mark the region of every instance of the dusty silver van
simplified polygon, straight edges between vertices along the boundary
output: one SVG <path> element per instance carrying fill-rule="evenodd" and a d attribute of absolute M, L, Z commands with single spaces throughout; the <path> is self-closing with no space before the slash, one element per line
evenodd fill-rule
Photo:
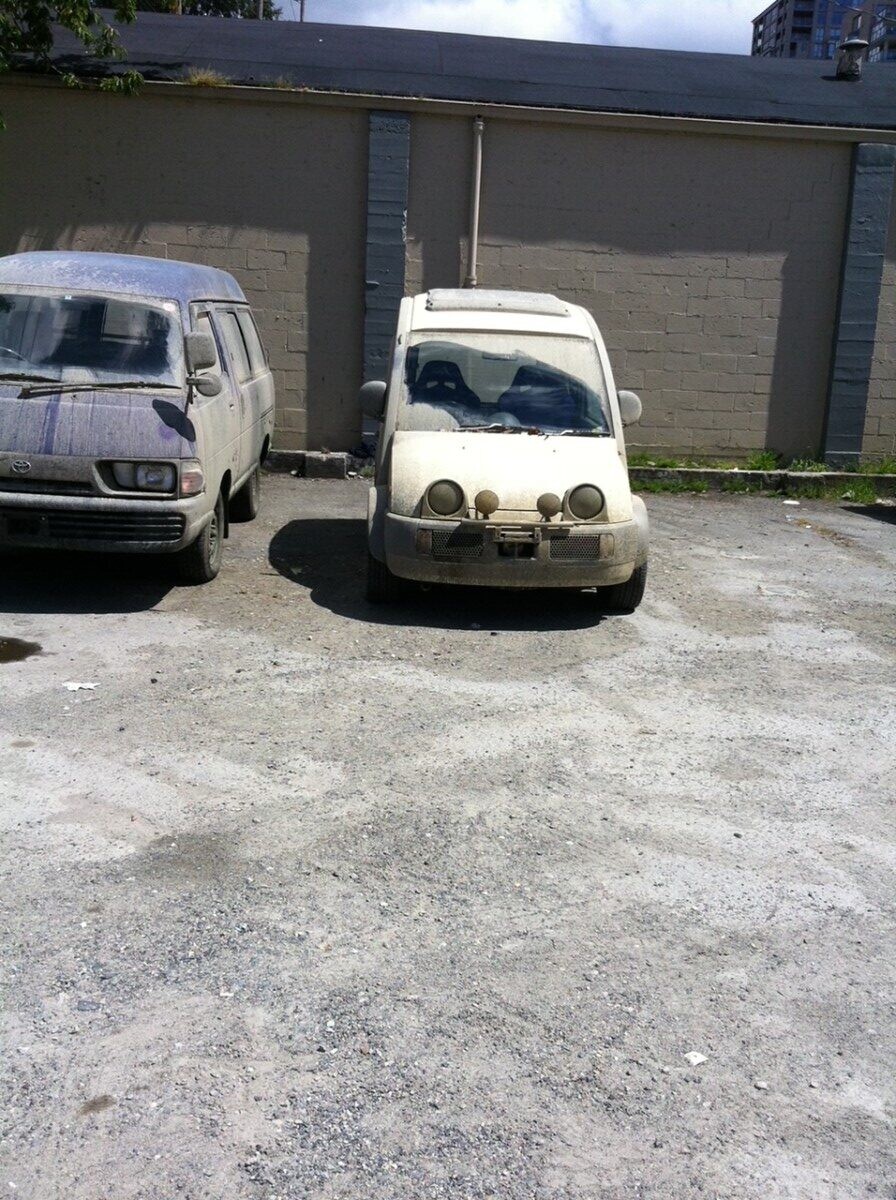
<path fill-rule="evenodd" d="M 175 554 L 181 578 L 187 582 L 206 582 L 218 573 L 229 520 L 248 520 L 257 515 L 261 466 L 270 445 L 274 420 L 274 390 L 270 369 L 243 292 L 231 274 L 205 266 L 133 256 L 74 252 L 35 252 L 0 258 L 0 547 L 43 547 Z"/>
<path fill-rule="evenodd" d="M 397 598 L 406 581 L 521 587 L 595 588 L 604 609 L 632 612 L 643 598 L 647 573 L 648 523 L 644 502 L 630 493 L 623 426 L 640 418 L 641 402 L 634 392 L 617 391 L 604 341 L 590 313 L 553 296 L 524 292 L 442 289 L 405 299 L 401 305 L 389 381 L 370 381 L 361 389 L 362 410 L 381 422 L 374 486 L 370 492 L 368 598 L 375 602 Z"/>

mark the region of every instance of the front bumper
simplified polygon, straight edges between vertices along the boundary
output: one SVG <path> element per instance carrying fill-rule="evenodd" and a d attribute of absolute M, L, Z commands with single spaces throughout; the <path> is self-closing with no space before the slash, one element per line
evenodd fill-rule
<path fill-rule="evenodd" d="M 623 583 L 630 579 L 639 557 L 639 531 L 635 520 L 610 524 L 512 524 L 478 520 L 440 521 L 404 517 L 389 513 L 385 515 L 384 544 L 386 562 L 390 570 L 399 577 L 424 582 L 523 588 L 562 587 L 582 588 Z"/>
<path fill-rule="evenodd" d="M 0 496 L 0 548 L 42 548 L 139 553 L 158 553 L 175 552 L 194 541 L 209 519 L 210 511 L 207 495 L 175 500 L 119 500 L 102 497 L 62 496 L 36 493 L 20 494 L 3 492 Z"/>

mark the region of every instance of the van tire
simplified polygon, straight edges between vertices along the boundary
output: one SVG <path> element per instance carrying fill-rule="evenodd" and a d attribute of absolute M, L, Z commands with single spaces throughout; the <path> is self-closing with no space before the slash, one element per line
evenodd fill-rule
<path fill-rule="evenodd" d="M 379 561 L 368 549 L 367 578 L 366 595 L 369 602 L 376 604 L 394 602 L 399 600 L 406 594 L 406 581 L 395 575 L 384 562 Z"/>
<path fill-rule="evenodd" d="M 635 569 L 630 579 L 624 583 L 597 589 L 598 601 L 603 611 L 609 614 L 629 614 L 635 611 L 642 601 L 645 591 L 647 575 L 647 562 Z"/>
<path fill-rule="evenodd" d="M 260 506 L 260 469 L 257 465 L 235 495 L 231 497 L 228 510 L 230 519 L 236 522 L 248 522 L 253 520 L 257 517 Z"/>
<path fill-rule="evenodd" d="M 178 575 L 183 584 L 196 585 L 210 582 L 218 575 L 221 564 L 223 542 L 225 530 L 225 510 L 223 494 L 219 494 L 211 519 L 195 541 L 178 553 L 177 560 Z"/>

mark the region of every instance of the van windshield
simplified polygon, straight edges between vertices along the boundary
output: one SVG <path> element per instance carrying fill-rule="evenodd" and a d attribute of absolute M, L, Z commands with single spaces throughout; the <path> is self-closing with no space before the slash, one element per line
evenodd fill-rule
<path fill-rule="evenodd" d="M 397 417 L 397 428 L 405 430 L 453 431 L 474 428 L 497 432 L 516 430 L 549 434 L 610 435 L 605 379 L 595 345 L 589 339 L 500 332 L 431 333 L 411 335 L 406 354 L 405 377 Z"/>
<path fill-rule="evenodd" d="M 0 376 L 15 379 L 35 378 L 70 384 L 111 383 L 123 380 L 155 386 L 178 386 L 182 381 L 182 342 L 178 310 L 174 302 L 155 304 L 121 297 L 0 290 Z"/>

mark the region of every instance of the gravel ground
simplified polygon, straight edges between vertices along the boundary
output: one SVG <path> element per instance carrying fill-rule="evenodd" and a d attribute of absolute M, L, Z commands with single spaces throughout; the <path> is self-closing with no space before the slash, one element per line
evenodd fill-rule
<path fill-rule="evenodd" d="M 206 589 L 173 588 L 161 560 L 24 556 L 4 559 L 0 587 L 0 637 L 26 639 L 41 650 L 0 666 L 0 787 L 4 853 L 0 889 L 5 1032 L 1 1193 L 36 1200 L 574 1200 L 701 1197 L 817 1200 L 896 1196 L 894 829 L 894 512 L 720 496 L 648 498 L 655 532 L 647 599 L 634 617 L 600 619 L 588 594 L 430 591 L 389 612 L 362 600 L 366 485 L 271 478 L 258 522 L 233 529 L 222 576 Z"/>

